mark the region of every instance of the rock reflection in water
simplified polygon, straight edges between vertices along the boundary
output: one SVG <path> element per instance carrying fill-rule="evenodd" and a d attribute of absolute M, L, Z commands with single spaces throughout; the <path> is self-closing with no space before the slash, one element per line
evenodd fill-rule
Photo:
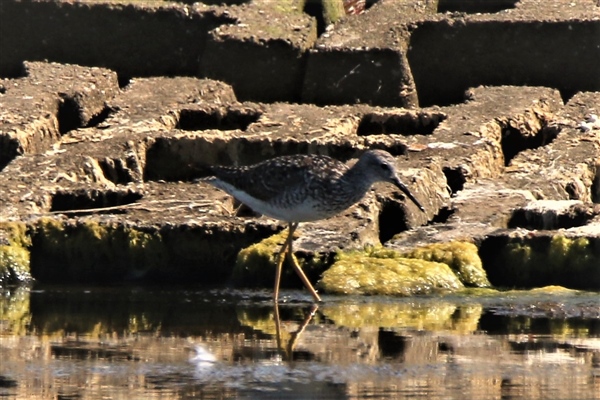
<path fill-rule="evenodd" d="M 3 291 L 0 300 L 0 398 L 175 398 L 259 398 L 264 399 L 463 398 L 493 399 L 540 398 L 598 398 L 600 393 L 600 296 L 596 293 L 512 293 L 430 298 L 330 297 L 319 307 L 312 306 L 304 294 L 285 292 L 285 303 L 274 309 L 268 292 L 222 291 L 138 288 L 80 288 L 39 287 Z"/>

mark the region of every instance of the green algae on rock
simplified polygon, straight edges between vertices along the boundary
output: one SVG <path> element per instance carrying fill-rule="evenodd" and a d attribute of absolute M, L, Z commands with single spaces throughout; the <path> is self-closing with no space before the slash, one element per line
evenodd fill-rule
<path fill-rule="evenodd" d="M 447 265 L 453 270 L 464 285 L 471 287 L 487 287 L 491 286 L 479 256 L 477 247 L 473 243 L 454 241 L 452 242 L 431 244 L 416 248 L 403 254 L 404 257 L 420 259 L 428 261 L 440 262 Z"/>
<path fill-rule="evenodd" d="M 133 278 L 150 270 L 158 268 L 166 263 L 166 251 L 159 234 L 142 231 L 120 225 L 104 224 L 90 220 L 66 221 L 43 217 L 36 222 L 33 235 L 34 255 L 42 259 L 39 264 L 43 264 L 45 268 L 38 268 L 34 275 L 45 281 L 103 281 L 129 277 Z"/>
<path fill-rule="evenodd" d="M 27 227 L 25 223 L 19 222 L 0 222 L 0 287 L 26 282 L 32 279 L 30 271 L 30 253 L 28 248 L 31 244 L 30 238 L 27 233 Z"/>
<path fill-rule="evenodd" d="M 273 284 L 273 278 L 275 274 L 276 262 L 277 253 L 281 247 L 287 236 L 287 229 L 279 233 L 271 236 L 241 250 L 238 254 L 232 276 L 232 280 L 235 285 L 247 287 L 265 287 Z M 326 265 L 322 259 L 298 258 L 298 263 L 302 268 L 309 279 L 314 282 L 323 271 Z M 296 276 L 292 268 L 286 268 L 288 260 L 284 260 L 282 272 L 282 286 L 290 286 L 294 281 L 300 284 L 300 280 Z M 295 236 L 302 234 L 297 231 Z"/>
<path fill-rule="evenodd" d="M 599 241 L 586 238 L 570 238 L 560 235 L 555 235 L 551 237 L 538 237 L 510 238 L 500 248 L 498 243 L 493 244 L 498 250 L 498 255 L 490 259 L 490 264 L 487 268 L 490 279 L 495 285 L 502 286 L 527 288 L 551 285 L 558 285 L 576 289 L 600 290 L 600 249 L 598 245 Z"/>
<path fill-rule="evenodd" d="M 238 254 L 232 276 L 234 284 L 243 284 L 247 286 L 261 286 L 265 285 L 269 282 L 275 271 L 275 267 L 277 247 L 281 245 L 285 239 L 286 230 L 269 237 L 240 251 Z"/>
<path fill-rule="evenodd" d="M 451 269 L 446 264 L 416 259 L 404 258 L 396 251 L 378 248 L 365 251 L 354 251 L 346 253 L 338 253 L 337 260 L 324 274 L 318 285 L 324 291 L 337 294 L 386 295 L 406 296 L 439 292 L 455 291 L 464 287 Z"/>

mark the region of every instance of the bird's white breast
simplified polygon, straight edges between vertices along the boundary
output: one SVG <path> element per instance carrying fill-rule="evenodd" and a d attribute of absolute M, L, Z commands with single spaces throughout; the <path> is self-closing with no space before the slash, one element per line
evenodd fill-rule
<path fill-rule="evenodd" d="M 244 204 L 248 206 L 258 213 L 280 220 L 288 222 L 302 222 L 318 220 L 326 217 L 317 212 L 314 206 L 315 202 L 311 199 L 301 203 L 287 206 L 274 203 L 275 202 L 266 202 L 256 198 L 226 182 L 218 179 L 207 181 L 212 185 L 228 193 Z"/>

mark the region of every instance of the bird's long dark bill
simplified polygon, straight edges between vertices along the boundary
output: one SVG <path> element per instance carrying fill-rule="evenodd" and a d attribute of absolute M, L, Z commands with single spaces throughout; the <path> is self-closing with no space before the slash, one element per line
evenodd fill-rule
<path fill-rule="evenodd" d="M 414 204 L 416 204 L 421 211 L 425 211 L 425 209 L 409 190 L 397 177 L 394 183 Z"/>

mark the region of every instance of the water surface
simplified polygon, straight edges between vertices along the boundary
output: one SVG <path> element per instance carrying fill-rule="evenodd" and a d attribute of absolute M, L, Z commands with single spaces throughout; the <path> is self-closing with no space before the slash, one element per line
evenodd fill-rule
<path fill-rule="evenodd" d="M 596 293 L 514 293 L 399 298 L 324 296 L 321 306 L 313 306 L 307 293 L 283 291 L 283 303 L 275 309 L 269 291 L 212 290 L 201 288 L 64 287 L 38 286 L 0 291 L 0 398 L 75 399 L 224 399 L 229 398 L 258 399 L 600 399 L 600 295 Z"/>

